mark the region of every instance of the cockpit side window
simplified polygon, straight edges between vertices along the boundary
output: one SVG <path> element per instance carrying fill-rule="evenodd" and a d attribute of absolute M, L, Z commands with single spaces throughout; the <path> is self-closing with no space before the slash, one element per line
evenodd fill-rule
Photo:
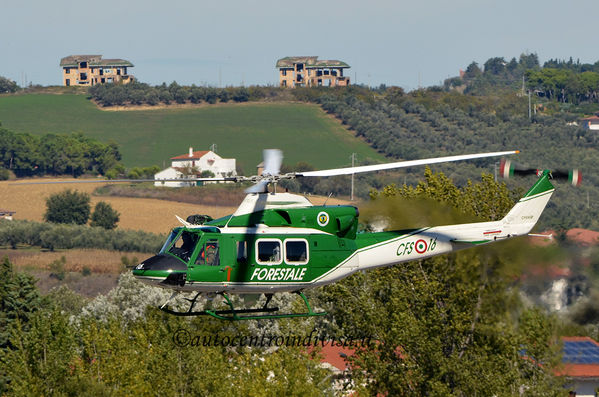
<path fill-rule="evenodd" d="M 168 251 L 170 253 L 180 258 L 185 262 L 189 261 L 190 257 L 193 252 L 199 237 L 197 234 L 186 231 L 183 231 L 179 236 L 174 242 Z"/>

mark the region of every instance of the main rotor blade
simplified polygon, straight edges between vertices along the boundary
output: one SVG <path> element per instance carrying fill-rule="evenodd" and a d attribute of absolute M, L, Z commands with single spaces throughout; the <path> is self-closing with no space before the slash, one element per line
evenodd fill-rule
<path fill-rule="evenodd" d="M 129 183 L 152 182 L 221 182 L 225 181 L 238 182 L 238 177 L 216 177 L 214 178 L 182 178 L 160 179 L 102 179 L 104 180 L 96 179 L 68 180 L 69 181 L 42 181 L 20 182 L 11 183 L 11 185 L 24 185 L 47 184 L 72 184 L 95 183 Z"/>
<path fill-rule="evenodd" d="M 501 156 L 520 153 L 516 150 L 514 151 L 510 151 L 483 153 L 464 155 L 451 156 L 425 159 L 405 161 L 390 163 L 353 167 L 315 171 L 301 172 L 294 173 L 296 177 L 321 177 L 343 175 L 348 175 L 358 173 L 392 169 L 440 163 L 482 158 Z"/>
<path fill-rule="evenodd" d="M 264 167 L 262 174 L 263 175 L 267 174 L 272 176 L 279 175 L 280 169 L 282 163 L 283 157 L 282 151 L 278 149 L 263 149 Z"/>
<path fill-rule="evenodd" d="M 265 180 L 264 181 L 260 181 L 255 184 L 249 188 L 245 189 L 245 193 L 263 193 L 267 192 L 267 188 L 269 181 Z"/>

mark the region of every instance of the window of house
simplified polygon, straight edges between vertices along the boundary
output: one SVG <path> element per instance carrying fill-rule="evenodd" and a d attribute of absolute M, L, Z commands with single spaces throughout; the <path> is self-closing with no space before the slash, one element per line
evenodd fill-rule
<path fill-rule="evenodd" d="M 88 63 L 85 61 L 81 62 L 80 61 L 79 67 L 82 68 L 86 68 L 88 67 Z"/>
<path fill-rule="evenodd" d="M 286 76 L 287 74 L 287 70 L 283 69 L 281 72 L 282 76 Z"/>
<path fill-rule="evenodd" d="M 287 86 L 287 81 L 285 80 L 282 81 L 282 86 Z"/>
<path fill-rule="evenodd" d="M 282 263 L 282 252 L 281 241 L 276 239 L 261 239 L 256 242 L 256 259 L 257 263 L 261 264 L 276 265 Z"/>
<path fill-rule="evenodd" d="M 70 79 L 66 79 L 66 86 L 70 86 Z"/>
<path fill-rule="evenodd" d="M 70 74 L 70 68 L 65 68 L 65 72 L 66 74 Z"/>
<path fill-rule="evenodd" d="M 308 254 L 308 242 L 304 239 L 285 239 L 285 261 L 289 264 L 307 264 L 309 259 Z"/>

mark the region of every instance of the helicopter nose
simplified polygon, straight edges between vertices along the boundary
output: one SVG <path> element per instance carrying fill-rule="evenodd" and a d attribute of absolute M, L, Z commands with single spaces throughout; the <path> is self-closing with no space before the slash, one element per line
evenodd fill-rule
<path fill-rule="evenodd" d="M 133 273 L 134 276 L 142 281 L 154 284 L 160 283 L 169 277 L 172 273 L 184 273 L 188 270 L 186 264 L 180 260 L 168 254 L 159 254 L 145 260 L 134 268 Z"/>

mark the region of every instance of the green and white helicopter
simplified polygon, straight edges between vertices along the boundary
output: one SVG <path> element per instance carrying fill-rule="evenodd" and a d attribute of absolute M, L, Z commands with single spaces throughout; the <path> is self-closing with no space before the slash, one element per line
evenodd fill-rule
<path fill-rule="evenodd" d="M 314 206 L 303 196 L 287 193 L 269 193 L 268 186 L 282 179 L 333 176 L 446 162 L 515 154 L 519 151 L 509 151 L 445 157 L 339 169 L 279 174 L 283 154 L 277 149 L 264 150 L 264 172 L 260 176 L 220 178 L 216 180 L 242 181 L 253 180 L 255 185 L 246 190 L 247 195 L 234 214 L 196 225 L 179 218 L 183 226 L 174 228 L 158 254 L 144 261 L 133 269 L 133 276 L 146 283 L 174 290 L 173 296 L 160 308 L 169 313 L 182 316 L 209 315 L 219 319 L 228 320 L 315 316 L 327 313 L 314 311 L 302 291 L 308 289 L 333 283 L 356 272 L 430 257 L 528 234 L 536 223 L 554 191 L 550 180 L 557 175 L 547 170 L 540 172 L 533 170 L 517 171 L 508 162 L 502 162 L 501 173 L 507 176 L 516 173 L 536 173 L 540 178 L 502 220 L 497 221 L 430 227 L 410 230 L 358 233 L 358 209 L 353 206 Z M 307 310 L 302 313 L 278 313 L 278 308 L 269 306 L 272 295 L 278 292 L 294 292 L 303 298 Z M 193 310 L 199 296 L 204 293 L 222 294 L 229 308 L 225 310 Z M 266 302 L 262 308 L 235 308 L 228 294 L 266 294 Z M 167 305 L 179 292 L 195 292 L 187 311 L 173 311 Z"/>

